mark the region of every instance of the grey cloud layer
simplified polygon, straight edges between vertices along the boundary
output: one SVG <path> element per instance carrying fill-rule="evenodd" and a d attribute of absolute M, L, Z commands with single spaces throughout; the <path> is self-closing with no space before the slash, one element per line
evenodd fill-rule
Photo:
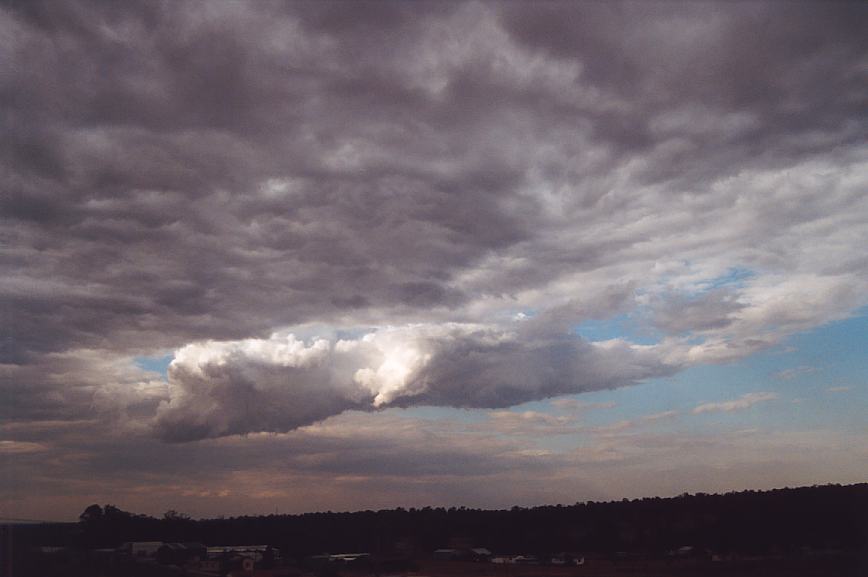
<path fill-rule="evenodd" d="M 334 367 L 333 338 L 325 361 L 302 368 L 236 355 L 202 377 L 178 362 L 167 389 L 130 369 L 113 365 L 109 385 L 95 383 L 94 374 L 122 358 L 217 341 L 269 340 L 271 333 L 311 322 L 368 333 L 368 328 L 421 323 L 442 336 L 453 321 L 505 335 L 506 318 L 525 311 L 540 329 L 494 345 L 469 335 L 426 343 L 431 356 L 413 375 L 411 390 L 384 402 L 499 407 L 535 398 L 626 384 L 691 363 L 728 360 L 777 342 L 785 335 L 845 316 L 868 301 L 868 259 L 851 247 L 868 245 L 865 122 L 868 11 L 856 4 L 625 4 L 430 4 L 29 2 L 8 4 L 0 13 L 3 125 L 2 266 L 4 398 L 13 400 L 7 418 L 70 418 L 112 408 L 132 417 L 160 409 L 157 428 L 166 438 L 191 438 L 256 430 L 285 430 L 354 407 L 370 407 L 379 390 L 357 384 L 356 370 L 381 366 L 373 361 Z M 606 351 L 565 335 L 567 325 L 640 308 L 668 340 L 636 361 L 636 348 Z M 708 284 L 736 267 L 753 271 L 749 280 L 719 289 Z M 249 394 L 262 402 L 240 413 Z"/>
<path fill-rule="evenodd" d="M 31 516 L 75 519 L 85 503 L 105 499 L 123 508 L 159 515 L 169 506 L 197 515 L 272 513 L 279 502 L 281 512 L 463 504 L 492 507 L 667 494 L 675 494 L 685 489 L 718 491 L 820 482 L 856 482 L 865 476 L 865 450 L 858 434 L 822 430 L 798 432 L 771 429 L 717 430 L 712 434 L 675 434 L 655 429 L 647 419 L 636 428 L 614 426 L 594 433 L 581 446 L 558 450 L 545 447 L 545 439 L 579 423 L 524 413 L 490 414 L 489 422 L 469 424 L 451 420 L 419 420 L 391 410 L 377 415 L 350 413 L 283 435 L 259 434 L 202 441 L 192 450 L 186 445 L 169 445 L 144 437 L 108 437 L 93 423 L 43 422 L 25 426 L 2 425 L 2 433 L 13 440 L 0 446 L 7 474 L 0 478 L 0 501 L 6 514 L 29 511 Z M 39 441 L 22 441 L 35 432 Z"/>

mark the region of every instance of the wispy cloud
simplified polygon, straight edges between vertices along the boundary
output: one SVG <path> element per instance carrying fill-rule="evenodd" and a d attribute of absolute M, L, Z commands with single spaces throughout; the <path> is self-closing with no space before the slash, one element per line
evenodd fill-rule
<path fill-rule="evenodd" d="M 635 419 L 624 419 L 601 426 L 587 428 L 586 430 L 599 435 L 614 435 L 625 432 L 629 430 L 636 429 L 648 424 L 668 419 L 672 419 L 680 415 L 680 412 L 676 410 L 671 410 L 645 415 Z"/>
<path fill-rule="evenodd" d="M 676 410 L 670 410 L 646 415 L 641 418 L 645 421 L 655 421 L 674 418 L 680 414 L 680 412 Z"/>
<path fill-rule="evenodd" d="M 834 386 L 828 388 L 827 391 L 833 393 L 841 393 L 850 391 L 853 388 L 849 386 Z"/>
<path fill-rule="evenodd" d="M 745 394 L 734 400 L 727 401 L 706 403 L 696 406 L 692 411 L 693 414 L 700 414 L 710 412 L 729 412 L 747 409 L 759 403 L 776 399 L 780 396 L 776 393 L 766 392 L 753 392 Z"/>
<path fill-rule="evenodd" d="M 585 402 L 572 398 L 559 398 L 550 401 L 550 405 L 555 408 L 561 410 L 580 411 L 602 409 L 609 409 L 617 406 L 616 402 Z"/>
<path fill-rule="evenodd" d="M 776 372 L 771 375 L 775 380 L 791 380 L 797 377 L 815 373 L 819 370 L 817 367 L 804 365 L 796 367 L 782 370 Z"/>
<path fill-rule="evenodd" d="M 49 450 L 46 445 L 39 443 L 22 441 L 0 440 L 0 454 L 12 455 L 42 452 Z"/>
<path fill-rule="evenodd" d="M 506 434 L 517 434 L 533 436 L 541 436 L 560 435 L 576 433 L 580 429 L 575 421 L 569 417 L 549 414 L 535 411 L 491 411 L 489 415 L 489 421 L 485 424 L 486 429 Z"/>

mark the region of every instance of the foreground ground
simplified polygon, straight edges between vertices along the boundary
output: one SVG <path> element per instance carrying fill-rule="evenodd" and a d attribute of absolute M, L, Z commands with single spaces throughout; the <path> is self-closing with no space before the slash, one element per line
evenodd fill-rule
<path fill-rule="evenodd" d="M 413 571 L 393 572 L 346 568 L 330 568 L 313 572 L 296 567 L 277 567 L 271 570 L 256 570 L 252 573 L 236 573 L 248 577 L 868 577 L 868 553 L 788 558 L 746 560 L 723 562 L 697 561 L 635 560 L 610 561 L 606 560 L 592 560 L 581 566 L 572 567 L 503 565 L 485 563 L 418 561 Z M 56 564 L 22 567 L 17 571 L 0 571 L 4 577 L 193 577 L 198 574 L 178 567 L 134 563 L 114 566 L 89 566 Z"/>
<path fill-rule="evenodd" d="M 416 575 L 430 577 L 655 577 L 868 577 L 868 554 L 815 557 L 724 562 L 696 561 L 595 561 L 576 567 L 526 566 L 482 564 L 449 562 L 431 562 L 421 564 Z"/>

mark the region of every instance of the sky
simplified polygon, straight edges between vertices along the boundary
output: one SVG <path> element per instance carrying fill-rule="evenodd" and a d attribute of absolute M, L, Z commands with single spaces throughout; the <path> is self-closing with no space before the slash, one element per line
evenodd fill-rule
<path fill-rule="evenodd" d="M 868 480 L 868 4 L 857 2 L 351 2 L 73 2 L 7 1 L 0 8 L 0 149 L 0 315 L 0 517 L 73 521 L 92 502 L 156 516 L 171 508 L 197 517 L 433 506 L 508 507 Z"/>

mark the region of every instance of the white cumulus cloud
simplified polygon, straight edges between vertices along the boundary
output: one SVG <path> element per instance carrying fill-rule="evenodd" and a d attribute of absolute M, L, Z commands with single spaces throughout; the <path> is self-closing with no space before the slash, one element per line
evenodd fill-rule
<path fill-rule="evenodd" d="M 169 369 L 169 396 L 159 406 L 154 426 L 162 438 L 179 441 L 260 431 L 288 431 L 352 409 L 372 410 L 389 406 L 430 405 L 461 407 L 507 407 L 526 401 L 626 385 L 648 377 L 669 374 L 676 368 L 663 362 L 655 347 L 642 347 L 622 341 L 591 343 L 567 333 L 539 334 L 539 328 L 520 323 L 505 326 L 449 323 L 377 328 L 356 338 L 316 337 L 306 341 L 289 332 L 276 333 L 266 339 L 193 343 L 178 350 Z M 534 331 L 533 340 L 523 332 Z"/>

